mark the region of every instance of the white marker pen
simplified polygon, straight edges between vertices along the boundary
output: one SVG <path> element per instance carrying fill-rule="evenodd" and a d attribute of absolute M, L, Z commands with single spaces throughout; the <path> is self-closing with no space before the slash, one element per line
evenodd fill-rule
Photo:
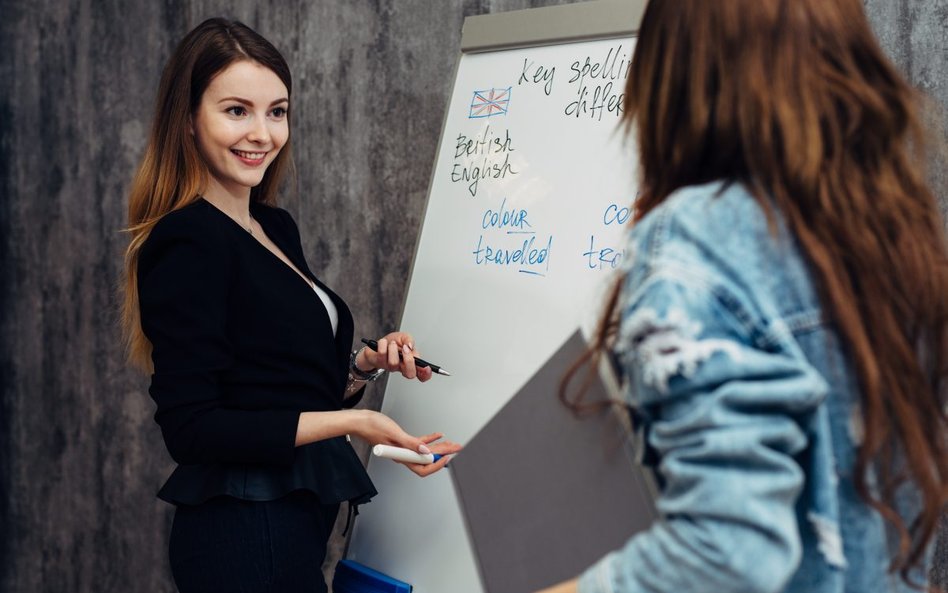
<path fill-rule="evenodd" d="M 372 447 L 372 453 L 377 456 L 404 462 L 422 464 L 431 464 L 444 457 L 440 454 L 432 453 L 424 454 L 418 453 L 405 448 L 379 444 Z"/>

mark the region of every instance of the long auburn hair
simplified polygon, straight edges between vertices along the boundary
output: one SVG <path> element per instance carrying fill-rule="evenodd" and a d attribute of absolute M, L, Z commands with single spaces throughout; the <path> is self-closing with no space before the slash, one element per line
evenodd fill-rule
<path fill-rule="evenodd" d="M 292 89 L 291 73 L 285 59 L 271 43 L 242 23 L 214 17 L 201 23 L 182 39 L 163 70 L 155 104 L 153 121 L 146 149 L 130 189 L 127 231 L 131 237 L 125 256 L 125 274 L 122 322 L 129 362 L 147 372 L 151 369 L 151 344 L 141 330 L 137 284 L 137 268 L 139 251 L 156 223 L 164 215 L 196 201 L 207 184 L 209 172 L 189 129 L 191 117 L 198 107 L 205 91 L 214 77 L 236 61 L 253 61 L 267 67 L 279 77 L 290 93 Z M 250 200 L 275 205 L 277 191 L 286 170 L 293 170 L 289 139 L 267 170 L 260 184 L 251 190 Z"/>
<path fill-rule="evenodd" d="M 872 34 L 860 0 L 651 0 L 646 10 L 625 91 L 623 121 L 638 143 L 641 178 L 633 225 L 680 187 L 722 179 L 742 183 L 752 192 L 770 219 L 776 210 L 796 236 L 813 272 L 824 308 L 859 379 L 864 434 L 855 464 L 855 485 L 861 497 L 893 525 L 899 536 L 899 549 L 889 568 L 908 582 L 910 570 L 921 561 L 948 499 L 948 466 L 946 405 L 948 376 L 948 247 L 936 201 L 924 178 L 924 137 L 916 111 L 919 98 L 886 58 Z M 621 278 L 609 296 L 601 323 L 588 352 L 568 372 L 559 390 L 562 401 L 578 410 L 592 405 L 584 400 L 588 380 L 571 394 L 571 383 L 581 368 L 590 373 L 614 341 Z M 895 492 L 906 483 L 918 489 L 922 509 L 915 518 L 902 518 L 895 509 Z M 869 488 L 869 473 L 874 473 L 875 488 Z"/>

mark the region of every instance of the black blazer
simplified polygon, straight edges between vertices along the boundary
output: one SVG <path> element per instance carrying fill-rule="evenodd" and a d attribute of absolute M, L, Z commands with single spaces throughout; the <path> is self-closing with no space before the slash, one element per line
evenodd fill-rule
<path fill-rule="evenodd" d="M 354 328 L 351 313 L 343 300 L 317 280 L 306 265 L 296 224 L 286 211 L 252 202 L 251 214 L 294 265 L 330 295 L 339 313 L 338 329 L 334 338 L 327 310 L 310 285 L 233 220 L 204 199 L 164 216 L 154 227 L 139 254 L 138 279 L 142 329 L 152 344 L 154 365 L 150 393 L 157 405 L 156 417 L 169 452 L 179 466 L 158 495 L 174 503 L 194 504 L 223 493 L 245 499 L 270 500 L 298 488 L 313 490 L 326 502 L 357 499 L 362 502 L 376 493 L 359 460 L 343 436 L 295 448 L 297 420 L 301 411 L 329 411 L 354 406 L 362 394 L 343 401 Z"/>

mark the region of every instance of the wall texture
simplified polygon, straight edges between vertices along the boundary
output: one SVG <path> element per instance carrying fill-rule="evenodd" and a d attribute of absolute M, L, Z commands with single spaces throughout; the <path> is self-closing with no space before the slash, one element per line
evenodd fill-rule
<path fill-rule="evenodd" d="M 124 368 L 116 324 L 116 289 L 121 278 L 126 187 L 142 150 L 161 66 L 182 34 L 206 17 L 221 15 L 239 18 L 275 42 L 288 58 L 295 77 L 294 137 L 298 192 L 289 192 L 282 203 L 299 221 L 310 266 L 351 303 L 359 334 L 382 334 L 397 322 L 465 16 L 564 2 L 532 0 L 370 0 L 298 2 L 235 0 L 171 0 L 127 3 L 116 0 L 0 0 L 0 449 L 0 592 L 52 592 L 173 591 L 165 551 L 172 509 L 153 496 L 172 466 L 153 420 L 146 379 Z M 865 2 L 885 48 L 906 73 L 944 108 L 948 104 L 948 0 L 869 0 Z M 933 118 L 931 127 L 943 143 L 948 136 L 944 121 Z M 940 548 L 939 582 L 948 584 L 945 548 Z M 366 403 L 375 408 L 380 404 L 377 390 Z"/>

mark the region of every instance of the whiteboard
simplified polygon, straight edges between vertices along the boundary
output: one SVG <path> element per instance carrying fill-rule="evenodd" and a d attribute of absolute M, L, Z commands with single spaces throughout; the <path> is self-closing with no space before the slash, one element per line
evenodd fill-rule
<path fill-rule="evenodd" d="M 393 378 L 388 383 L 382 410 L 413 435 L 442 431 L 449 439 L 463 443 L 470 440 L 579 327 L 588 337 L 594 329 L 605 295 L 624 256 L 625 228 L 636 193 L 636 154 L 619 123 L 622 96 L 635 38 L 623 37 L 461 55 L 437 156 L 400 327 L 414 334 L 420 355 L 452 372 L 452 377 L 437 376 L 425 384 Z M 422 480 L 395 463 L 372 459 L 368 471 L 381 494 L 361 509 L 347 557 L 413 584 L 415 593 L 483 593 L 449 469 Z"/>

